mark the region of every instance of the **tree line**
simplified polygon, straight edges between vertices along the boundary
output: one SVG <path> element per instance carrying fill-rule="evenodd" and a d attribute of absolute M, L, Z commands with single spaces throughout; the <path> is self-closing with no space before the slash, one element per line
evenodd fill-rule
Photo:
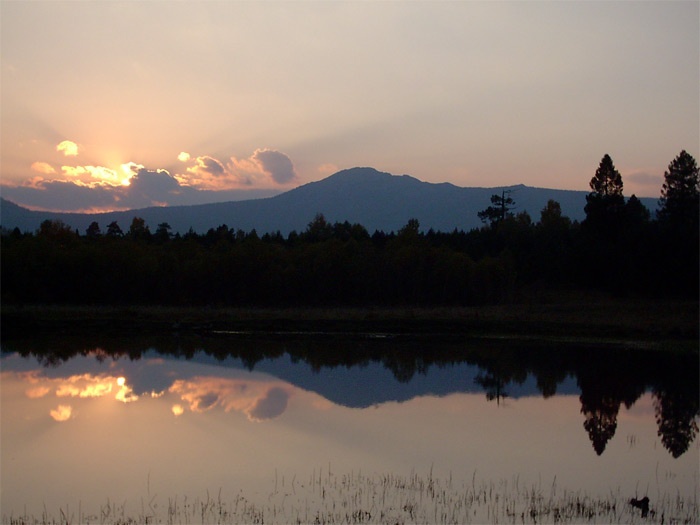
<path fill-rule="evenodd" d="M 698 297 L 698 227 L 700 187 L 696 160 L 684 150 L 667 166 L 657 213 L 652 215 L 635 196 L 624 198 L 622 178 L 609 155 L 605 155 L 590 182 L 591 192 L 586 196 L 585 219 L 579 223 L 563 215 L 559 203 L 550 199 L 535 222 L 527 212 L 514 213 L 515 202 L 506 192 L 492 197 L 490 206 L 478 213 L 485 226 L 468 231 L 421 231 L 419 222 L 413 218 L 397 232 L 369 231 L 360 224 L 329 222 L 318 213 L 303 231 L 284 236 L 279 232 L 241 231 L 223 224 L 202 234 L 192 231 L 173 234 L 168 223 L 160 223 L 154 231 L 137 216 L 125 232 L 115 221 L 104 229 L 94 221 L 82 235 L 59 221 L 45 221 L 35 233 L 2 230 L 2 303 L 147 304 L 235 306 L 386 305 L 473 305 L 505 302 L 534 289 L 600 290 L 619 295 L 644 295 L 654 297 Z"/>

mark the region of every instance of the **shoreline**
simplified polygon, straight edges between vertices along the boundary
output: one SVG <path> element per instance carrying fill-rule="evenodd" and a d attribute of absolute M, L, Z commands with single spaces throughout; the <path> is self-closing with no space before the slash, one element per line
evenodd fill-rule
<path fill-rule="evenodd" d="M 159 333 L 195 333 L 218 336 L 317 337 L 385 336 L 419 338 L 483 338 L 534 339 L 599 343 L 603 344 L 634 343 L 653 346 L 662 342 L 682 342 L 684 347 L 698 351 L 699 317 L 698 301 L 599 300 L 592 300 L 513 304 L 478 307 L 302 307 L 280 308 L 139 306 L 51 305 L 2 305 L 0 312 L 2 340 L 68 332 L 98 332 L 149 331 Z"/>

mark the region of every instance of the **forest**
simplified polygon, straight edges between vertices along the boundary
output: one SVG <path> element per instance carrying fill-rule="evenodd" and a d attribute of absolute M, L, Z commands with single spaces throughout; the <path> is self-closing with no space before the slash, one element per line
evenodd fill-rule
<path fill-rule="evenodd" d="M 526 212 L 515 213 L 516 202 L 505 192 L 491 197 L 491 205 L 479 212 L 483 227 L 469 231 L 424 231 L 414 218 L 396 232 L 368 231 L 363 225 L 327 221 L 322 214 L 311 215 L 306 230 L 283 236 L 278 232 L 246 232 L 229 225 L 214 225 L 205 233 L 172 233 L 168 223 L 157 224 L 154 231 L 138 216 L 128 225 L 92 223 L 85 232 L 75 231 L 59 221 L 45 221 L 35 233 L 1 230 L 2 304 L 134 304 L 232 306 L 311 306 L 478 305 L 508 302 L 538 290 L 597 290 L 617 296 L 698 299 L 700 185 L 696 160 L 684 150 L 667 166 L 657 212 L 653 216 L 635 196 L 624 197 L 622 178 L 609 155 L 604 156 L 590 183 L 591 191 L 586 199 L 585 218 L 580 223 L 563 216 L 559 204 L 551 199 L 535 220 Z"/>

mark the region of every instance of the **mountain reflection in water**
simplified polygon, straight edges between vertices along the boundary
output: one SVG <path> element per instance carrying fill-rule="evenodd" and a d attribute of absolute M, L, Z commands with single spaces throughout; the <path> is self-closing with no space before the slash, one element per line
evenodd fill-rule
<path fill-rule="evenodd" d="M 285 340 L 228 335 L 192 339 L 177 337 L 94 340 L 72 336 L 56 341 L 28 340 L 3 342 L 3 357 L 11 353 L 38 360 L 45 372 L 25 371 L 25 378 L 33 386 L 26 392 L 30 398 L 55 388 L 59 397 L 74 395 L 85 397 L 115 391 L 118 400 L 127 402 L 145 394 L 156 396 L 166 391 L 179 395 L 182 402 L 171 409 L 176 416 L 187 408 L 192 411 L 204 411 L 216 406 L 245 413 L 249 419 L 260 421 L 281 415 L 287 406 L 290 385 L 318 394 L 325 400 L 348 407 L 367 407 L 390 401 L 403 401 L 423 395 L 446 395 L 461 392 L 483 392 L 488 400 L 500 403 L 503 398 L 540 395 L 545 399 L 558 394 L 579 394 L 584 429 L 596 454 L 601 456 L 615 434 L 620 407 L 630 408 L 646 391 L 651 393 L 656 424 L 664 448 L 676 459 L 685 453 L 697 436 L 700 410 L 698 395 L 698 354 L 649 351 L 632 347 L 529 343 L 489 340 L 454 343 L 383 339 L 293 338 Z M 50 383 L 51 370 L 65 372 L 75 356 L 93 356 L 98 363 L 106 360 L 172 358 L 265 372 L 280 380 L 275 384 L 228 378 L 175 377 L 158 373 L 157 367 L 145 367 L 125 385 L 124 378 L 90 377 L 88 373 L 69 377 L 59 386 Z M 55 420 L 70 418 L 70 408 L 63 403 L 51 414 Z"/>
<path fill-rule="evenodd" d="M 3 516 L 23 514 L 60 516 L 80 509 L 100 517 L 102 505 L 117 502 L 127 517 L 166 508 L 171 497 L 210 499 L 212 494 L 226 502 L 246 500 L 258 505 L 268 504 L 272 492 L 288 498 L 318 473 L 410 476 L 414 473 L 442 477 L 459 486 L 505 481 L 511 487 L 539 487 L 545 492 L 560 490 L 605 496 L 615 493 L 624 501 L 649 495 L 655 505 L 662 498 L 694 498 L 698 488 L 698 398 L 697 355 L 662 353 L 622 347 L 601 348 L 553 344 L 515 344 L 501 339 L 454 342 L 333 336 L 299 337 L 227 335 L 146 337 L 127 334 L 123 337 L 65 335 L 48 339 L 29 337 L 2 340 L 0 383 L 1 504 Z"/>

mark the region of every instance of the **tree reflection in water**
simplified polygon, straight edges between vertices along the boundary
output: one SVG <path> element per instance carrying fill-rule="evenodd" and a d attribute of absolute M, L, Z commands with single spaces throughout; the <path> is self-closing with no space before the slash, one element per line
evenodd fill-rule
<path fill-rule="evenodd" d="M 613 351 L 610 355 L 604 356 L 598 355 L 596 359 L 592 359 L 593 366 L 584 366 L 585 361 L 578 364 L 576 375 L 581 392 L 581 411 L 585 416 L 584 426 L 592 443 L 594 449 L 599 456 L 603 453 L 607 444 L 614 436 L 617 426 L 617 419 L 620 407 L 623 403 L 628 410 L 644 392 L 646 387 L 644 383 L 637 380 L 635 373 L 628 374 L 620 372 L 625 368 L 625 363 L 618 360 L 618 356 Z"/>
<path fill-rule="evenodd" d="M 391 371 L 398 383 L 410 383 L 417 374 L 428 375 L 431 367 L 449 367 L 456 364 L 466 364 L 479 367 L 474 383 L 482 387 L 488 400 L 500 401 L 507 395 L 509 385 L 522 385 L 530 375 L 535 379 L 538 391 L 546 398 L 556 394 L 558 386 L 569 377 L 575 378 L 580 391 L 581 411 L 585 418 L 583 426 L 597 455 L 602 455 L 617 429 L 617 420 L 621 404 L 629 409 L 646 391 L 652 391 L 656 421 L 663 446 L 676 458 L 685 453 L 697 436 L 700 405 L 698 398 L 698 352 L 677 352 L 651 351 L 619 345 L 596 346 L 553 343 L 549 344 L 496 340 L 450 341 L 437 342 L 426 339 L 339 337 L 259 337 L 227 335 L 189 338 L 180 336 L 106 338 L 94 335 L 87 336 L 63 336 L 59 339 L 49 338 L 15 339 L 3 342 L 3 352 L 16 352 L 25 357 L 34 357 L 45 367 L 55 366 L 77 355 L 93 355 L 99 360 L 125 358 L 140 359 L 144 352 L 156 349 L 160 354 L 190 359 L 200 352 L 220 360 L 238 358 L 251 371 L 263 360 L 275 360 L 287 355 L 293 363 L 305 363 L 316 373 L 336 367 L 361 367 L 377 362 Z"/>

